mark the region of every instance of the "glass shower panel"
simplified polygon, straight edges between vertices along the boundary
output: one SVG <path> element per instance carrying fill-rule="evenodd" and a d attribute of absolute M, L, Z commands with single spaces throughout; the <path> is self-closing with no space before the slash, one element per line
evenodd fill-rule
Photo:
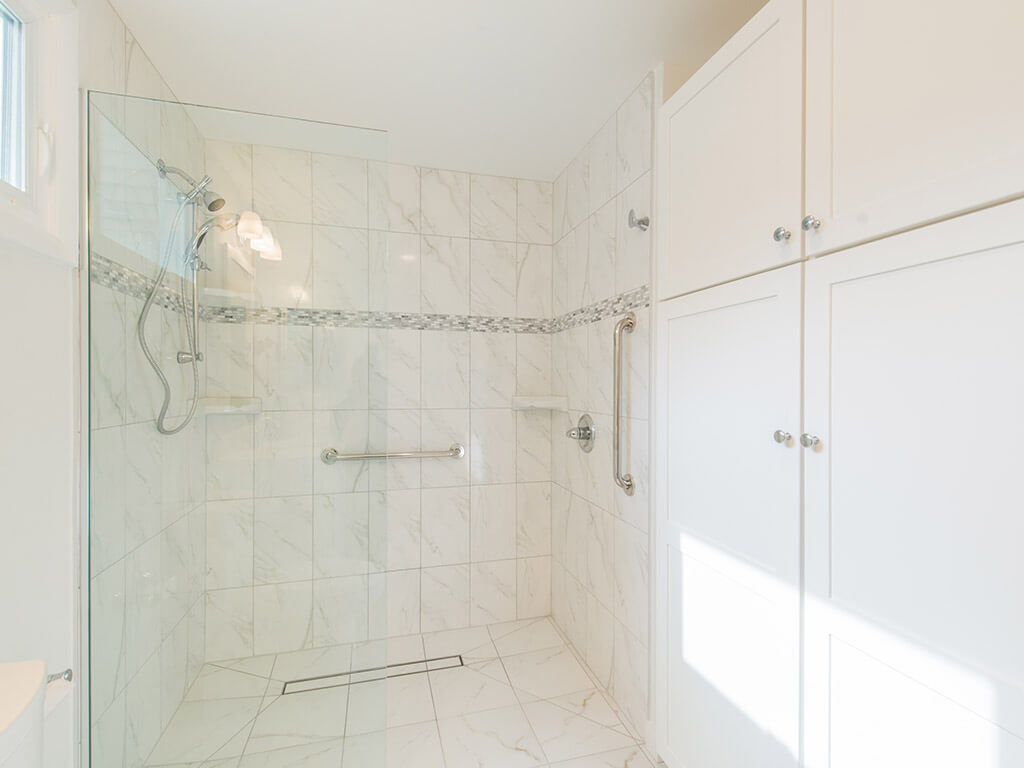
<path fill-rule="evenodd" d="M 401 487 L 415 487 L 418 460 L 401 466 L 373 460 L 321 461 L 324 448 L 356 455 L 398 446 L 390 380 L 391 334 L 387 320 L 389 244 L 372 230 L 374 202 L 388 198 L 374 169 L 386 167 L 387 135 L 372 130 L 94 92 L 89 95 L 89 375 L 90 750 L 92 767 L 237 764 L 240 757 L 261 754 L 261 765 L 288 765 L 315 756 L 338 765 L 346 748 L 365 765 L 384 764 L 385 739 L 370 736 L 386 727 L 386 692 L 387 638 L 397 632 L 388 610 L 395 547 L 388 532 Z"/>

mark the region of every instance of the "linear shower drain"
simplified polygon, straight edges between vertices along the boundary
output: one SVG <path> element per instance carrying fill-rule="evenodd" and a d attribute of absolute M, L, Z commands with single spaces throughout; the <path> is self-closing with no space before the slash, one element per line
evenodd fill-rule
<path fill-rule="evenodd" d="M 464 666 L 461 654 L 414 661 L 390 664 L 382 666 L 286 681 L 282 688 L 281 695 L 286 695 L 377 681 L 434 671 L 455 668 Z"/>

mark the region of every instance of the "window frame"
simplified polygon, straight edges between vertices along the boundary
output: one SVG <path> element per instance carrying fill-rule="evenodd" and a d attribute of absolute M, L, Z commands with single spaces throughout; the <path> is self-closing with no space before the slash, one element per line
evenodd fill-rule
<path fill-rule="evenodd" d="M 78 15 L 71 0 L 1 0 L 22 23 L 23 97 L 23 190 L 0 179 L 0 245 L 22 249 L 72 265 L 78 265 L 78 182 L 79 174 Z"/>

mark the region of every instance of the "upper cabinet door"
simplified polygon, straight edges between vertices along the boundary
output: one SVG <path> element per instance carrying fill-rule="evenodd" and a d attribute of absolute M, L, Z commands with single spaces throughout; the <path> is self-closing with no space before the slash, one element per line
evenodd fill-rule
<path fill-rule="evenodd" d="M 811 228 L 807 241 L 808 254 L 819 254 L 909 228 L 1024 193 L 1024 89 L 1019 81 L 1024 68 L 1024 51 L 1019 34 L 1024 25 L 1024 3 L 1014 0 L 976 0 L 970 3 L 936 0 L 807 0 L 807 214 L 820 220 L 818 229 Z"/>
<path fill-rule="evenodd" d="M 660 184 L 664 238 L 660 266 L 659 299 L 665 299 L 793 262 L 801 259 L 802 129 L 802 3 L 798 0 L 772 0 L 662 107 L 659 122 Z"/>

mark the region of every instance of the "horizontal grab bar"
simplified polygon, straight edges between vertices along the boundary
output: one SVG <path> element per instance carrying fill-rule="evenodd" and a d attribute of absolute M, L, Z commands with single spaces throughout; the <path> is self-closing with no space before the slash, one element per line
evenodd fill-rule
<path fill-rule="evenodd" d="M 340 454 L 335 448 L 327 448 L 322 451 L 321 458 L 325 464 L 332 464 L 337 462 L 346 461 L 434 458 L 463 458 L 466 452 L 464 446 L 459 443 L 454 443 L 449 449 L 441 451 L 428 451 L 356 454 Z"/>

